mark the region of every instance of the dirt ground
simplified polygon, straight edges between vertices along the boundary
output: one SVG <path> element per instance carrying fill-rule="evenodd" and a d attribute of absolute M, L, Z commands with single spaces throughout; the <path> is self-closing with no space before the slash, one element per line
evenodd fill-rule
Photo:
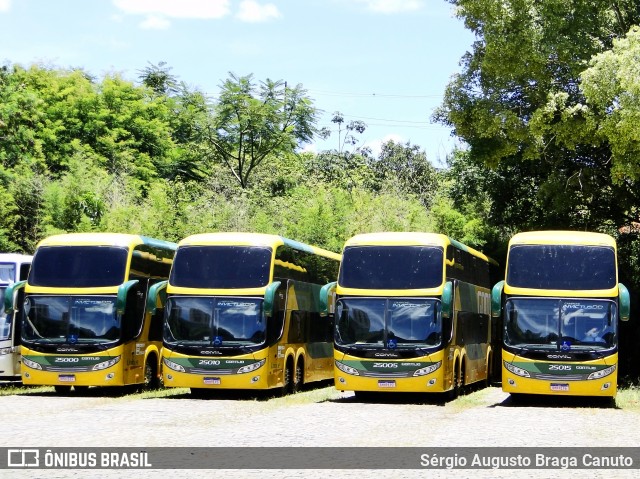
<path fill-rule="evenodd" d="M 350 393 L 341 393 L 329 386 L 288 397 L 258 398 L 252 396 L 227 394 L 217 397 L 194 400 L 187 391 L 170 397 L 148 398 L 136 394 L 120 396 L 95 393 L 62 397 L 51 393 L 0 396 L 2 416 L 1 447 L 251 447 L 273 446 L 293 448 L 319 446 L 328 447 L 418 447 L 427 450 L 433 447 L 589 447 L 596 446 L 619 447 L 640 445 L 640 413 L 566 398 L 515 403 L 497 387 L 484 389 L 452 401 L 426 400 L 414 396 L 395 398 L 387 395 L 360 401 Z M 2 477 L 167 477 L 347 477 L 351 478 L 382 477 L 577 477 L 637 477 L 637 471 L 499 470 L 375 470 L 288 470 L 212 470 L 96 471 L 62 470 L 50 471 L 3 471 Z"/>

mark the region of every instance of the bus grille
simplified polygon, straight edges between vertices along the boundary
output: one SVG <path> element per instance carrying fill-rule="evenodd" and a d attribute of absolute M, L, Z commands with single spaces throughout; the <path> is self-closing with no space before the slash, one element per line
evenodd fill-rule
<path fill-rule="evenodd" d="M 365 371 L 367 372 L 360 372 L 360 375 L 364 377 L 383 378 L 397 378 L 412 377 L 412 371 L 398 372 L 382 371 L 384 372 Z"/>
<path fill-rule="evenodd" d="M 212 370 L 196 368 L 193 368 L 188 371 L 191 373 L 197 374 L 214 376 L 217 375 L 230 375 L 235 373 L 235 370 L 231 369 L 222 369 Z"/>
<path fill-rule="evenodd" d="M 556 382 L 567 381 L 572 381 L 587 380 L 586 376 L 582 375 L 566 375 L 558 376 L 560 375 L 542 374 L 537 374 L 533 376 L 536 380 L 537 379 L 552 381 Z"/>

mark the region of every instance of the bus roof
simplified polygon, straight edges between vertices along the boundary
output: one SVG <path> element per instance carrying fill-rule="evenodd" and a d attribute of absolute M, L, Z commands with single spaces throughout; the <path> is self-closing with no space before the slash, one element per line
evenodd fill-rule
<path fill-rule="evenodd" d="M 532 231 L 519 233 L 513 236 L 509 242 L 509 246 L 516 245 L 544 244 L 569 245 L 594 245 L 609 246 L 615 248 L 616 244 L 615 239 L 606 234 L 592 232 L 576 231 Z"/>
<path fill-rule="evenodd" d="M 23 263 L 30 262 L 34 256 L 15 253 L 0 253 L 0 262 Z"/>
<path fill-rule="evenodd" d="M 428 245 L 445 247 L 450 244 L 460 249 L 489 262 L 497 264 L 494 260 L 482 253 L 455 240 L 444 234 L 419 232 L 376 232 L 356 235 L 346 241 L 345 248 L 351 246 L 365 246 L 369 245 L 392 246 Z"/>
<path fill-rule="evenodd" d="M 37 246 L 79 246 L 83 245 L 92 246 L 124 246 L 129 247 L 143 244 L 158 248 L 173 250 L 177 249 L 177 244 L 170 242 L 147 237 L 146 236 L 118 233 L 70 233 L 51 236 L 44 239 Z"/>
<path fill-rule="evenodd" d="M 293 240 L 277 235 L 258 233 L 236 232 L 220 232 L 216 233 L 206 233 L 191 235 L 181 240 L 178 244 L 179 247 L 184 246 L 207 245 L 228 245 L 251 246 L 267 246 L 274 249 L 278 246 L 283 245 L 299 250 L 340 261 L 341 255 L 330 251 Z"/>

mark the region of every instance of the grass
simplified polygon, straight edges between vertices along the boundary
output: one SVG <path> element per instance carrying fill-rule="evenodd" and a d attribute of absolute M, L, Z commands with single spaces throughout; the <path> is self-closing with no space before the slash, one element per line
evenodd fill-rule
<path fill-rule="evenodd" d="M 640 411 L 640 386 L 636 385 L 631 386 L 619 389 L 615 400 L 617 407 L 621 409 L 626 410 Z"/>
<path fill-rule="evenodd" d="M 20 383 L 2 383 L 0 386 L 0 396 L 20 395 L 39 394 L 45 393 L 54 392 L 54 388 L 49 386 L 25 386 Z"/>

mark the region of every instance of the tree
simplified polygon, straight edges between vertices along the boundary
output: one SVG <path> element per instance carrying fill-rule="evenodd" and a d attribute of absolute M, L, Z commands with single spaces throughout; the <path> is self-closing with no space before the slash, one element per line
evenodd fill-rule
<path fill-rule="evenodd" d="M 404 144 L 390 141 L 383 143 L 379 157 L 370 163 L 374 174 L 374 189 L 381 190 L 391 187 L 405 193 L 414 195 L 426 208 L 430 207 L 437 192 L 439 180 L 437 171 L 428 161 L 425 152 L 416 145 L 412 145 L 408 142 Z"/>
<path fill-rule="evenodd" d="M 612 172 L 614 180 L 625 182 L 640 180 L 640 136 L 637 128 L 640 123 L 640 78 L 638 70 L 638 59 L 640 55 L 640 27 L 634 25 L 624 38 L 614 40 L 613 48 L 595 56 L 581 76 L 581 87 L 587 101 L 582 108 L 583 113 L 591 122 L 594 127 L 592 133 L 596 139 L 611 147 L 613 165 Z"/>
<path fill-rule="evenodd" d="M 247 188 L 252 174 L 257 167 L 270 156 L 276 156 L 293 153 L 299 145 L 311 141 L 316 130 L 317 111 L 300 84 L 293 88 L 287 86 L 286 82 L 267 80 L 258 85 L 254 83 L 252 75 L 241 77 L 231 74 L 229 78 L 223 82 L 218 102 L 214 106 L 211 121 L 206 138 L 211 148 L 213 158 L 224 163 L 242 188 Z"/>
<path fill-rule="evenodd" d="M 555 0 L 541 2 L 534 0 L 453 0 L 459 15 L 477 36 L 473 49 L 462 60 L 463 71 L 448 85 L 443 104 L 434 117 L 452 128 L 467 143 L 470 163 L 502 168 L 502 189 L 493 189 L 495 207 L 511 207 L 503 200 L 511 198 L 521 203 L 535 202 L 535 208 L 523 208 L 511 218 L 515 226 L 605 228 L 613 221 L 620 226 L 629 220 L 628 200 L 637 205 L 637 195 L 629 194 L 629 186 L 618 183 L 612 169 L 610 145 L 594 134 L 593 120 L 582 106 L 588 103 L 580 86 L 580 76 L 593 56 L 610 48 L 613 39 L 624 35 L 628 26 L 639 19 L 635 1 L 612 2 L 579 0 L 570 2 Z"/>
<path fill-rule="evenodd" d="M 143 69 L 138 71 L 138 77 L 144 85 L 150 88 L 158 95 L 166 95 L 168 96 L 179 92 L 177 77 L 171 74 L 172 67 L 168 67 L 166 62 L 162 61 L 155 65 L 149 62 L 148 61 L 148 66 Z"/>
<path fill-rule="evenodd" d="M 370 164 L 371 160 L 371 149 L 360 144 L 356 134 L 360 135 L 366 130 L 367 126 L 363 121 L 351 121 L 345 124 L 344 114 L 336 110 L 333 114 L 331 122 L 338 126 L 338 148 L 320 152 L 309 165 L 309 169 L 322 180 L 344 189 L 349 190 L 372 183 Z M 322 133 L 325 138 L 330 136 L 330 130 L 324 128 Z"/>

